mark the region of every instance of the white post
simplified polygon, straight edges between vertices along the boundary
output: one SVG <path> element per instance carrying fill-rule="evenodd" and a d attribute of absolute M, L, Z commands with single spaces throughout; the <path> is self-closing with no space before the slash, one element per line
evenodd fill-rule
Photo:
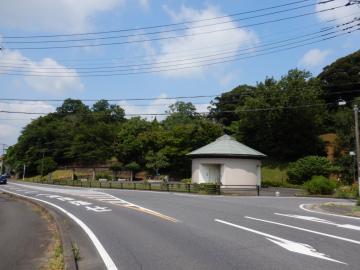
<path fill-rule="evenodd" d="M 23 170 L 23 182 L 25 178 L 26 166 L 24 163 Z"/>

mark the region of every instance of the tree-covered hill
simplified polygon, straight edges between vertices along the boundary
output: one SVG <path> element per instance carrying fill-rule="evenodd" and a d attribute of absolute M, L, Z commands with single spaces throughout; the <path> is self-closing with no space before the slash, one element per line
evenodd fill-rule
<path fill-rule="evenodd" d="M 338 59 L 331 64 L 325 67 L 318 77 L 326 95 L 326 102 L 335 102 L 341 99 L 348 101 L 352 101 L 356 97 L 360 96 L 360 50 L 355 52 L 344 57 Z"/>

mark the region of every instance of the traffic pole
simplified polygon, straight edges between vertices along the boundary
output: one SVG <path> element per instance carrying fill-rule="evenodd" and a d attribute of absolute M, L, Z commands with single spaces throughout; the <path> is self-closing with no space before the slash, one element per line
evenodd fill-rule
<path fill-rule="evenodd" d="M 356 151 L 357 169 L 358 175 L 357 180 L 358 178 L 358 194 L 360 197 L 360 149 L 359 132 L 358 114 L 358 106 L 356 105 L 354 105 L 354 109 L 355 127 L 355 133 Z"/>

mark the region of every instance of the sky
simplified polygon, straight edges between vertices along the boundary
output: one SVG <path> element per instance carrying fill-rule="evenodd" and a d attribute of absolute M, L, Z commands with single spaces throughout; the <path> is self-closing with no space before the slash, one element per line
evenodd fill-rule
<path fill-rule="evenodd" d="M 359 30 L 346 35 L 343 30 L 349 25 L 353 31 L 359 22 L 352 22 L 353 18 L 360 15 L 360 5 L 345 6 L 349 0 L 297 0 L 265 0 L 261 1 L 243 0 L 103 0 L 53 0 L 0 0 L 0 80 L 0 99 L 33 99 L 41 101 L 25 102 L 0 100 L 0 111 L 40 112 L 45 113 L 53 111 L 62 103 L 42 100 L 62 100 L 66 98 L 89 99 L 112 99 L 157 98 L 150 101 L 117 101 L 125 110 L 127 114 L 148 113 L 163 113 L 175 99 L 161 99 L 182 96 L 217 95 L 230 90 L 241 84 L 255 84 L 269 76 L 279 78 L 293 68 L 305 69 L 316 75 L 328 64 L 339 58 L 359 49 L 360 39 Z M 0 144 L 15 144 L 21 131 L 36 115 L 0 113 Z M 184 99 L 194 102 L 199 112 L 205 112 L 212 98 Z M 55 48 L 45 49 L 40 47 L 57 47 L 73 45 L 71 48 Z M 324 39 L 340 34 L 337 38 Z M 110 45 L 100 45 L 104 43 L 118 43 Z"/>

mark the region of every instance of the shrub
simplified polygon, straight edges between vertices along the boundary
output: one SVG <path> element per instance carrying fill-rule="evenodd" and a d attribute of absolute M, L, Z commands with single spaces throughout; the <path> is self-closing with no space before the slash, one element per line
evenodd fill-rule
<path fill-rule="evenodd" d="M 359 206 L 360 206 L 360 196 L 357 200 L 356 205 Z"/>
<path fill-rule="evenodd" d="M 308 156 L 298 160 L 295 162 L 290 163 L 287 172 L 288 178 L 288 182 L 295 184 L 301 184 L 310 179 L 315 175 L 328 177 L 334 169 L 330 161 L 324 157 L 314 156 Z"/>
<path fill-rule="evenodd" d="M 356 198 L 358 193 L 358 188 L 357 184 L 355 184 L 351 186 L 341 186 L 337 189 L 335 193 L 335 197 L 340 198 L 348 198 L 346 199 L 352 198 Z"/>
<path fill-rule="evenodd" d="M 336 183 L 333 181 L 323 176 L 313 176 L 310 181 L 305 182 L 303 186 L 304 189 L 310 194 L 330 195 L 333 194 L 334 190 L 336 187 Z"/>
<path fill-rule="evenodd" d="M 193 188 L 195 192 L 197 192 L 201 194 L 217 194 L 218 190 L 218 185 L 213 183 L 203 183 L 199 184 L 193 184 Z"/>
<path fill-rule="evenodd" d="M 191 178 L 187 179 L 183 179 L 182 178 L 181 183 L 190 184 L 191 184 L 192 180 Z"/>
<path fill-rule="evenodd" d="M 97 173 L 96 176 L 96 180 L 103 179 L 111 180 L 112 179 L 112 175 L 108 174 L 110 173 L 104 172 L 99 172 L 101 173 Z"/>

